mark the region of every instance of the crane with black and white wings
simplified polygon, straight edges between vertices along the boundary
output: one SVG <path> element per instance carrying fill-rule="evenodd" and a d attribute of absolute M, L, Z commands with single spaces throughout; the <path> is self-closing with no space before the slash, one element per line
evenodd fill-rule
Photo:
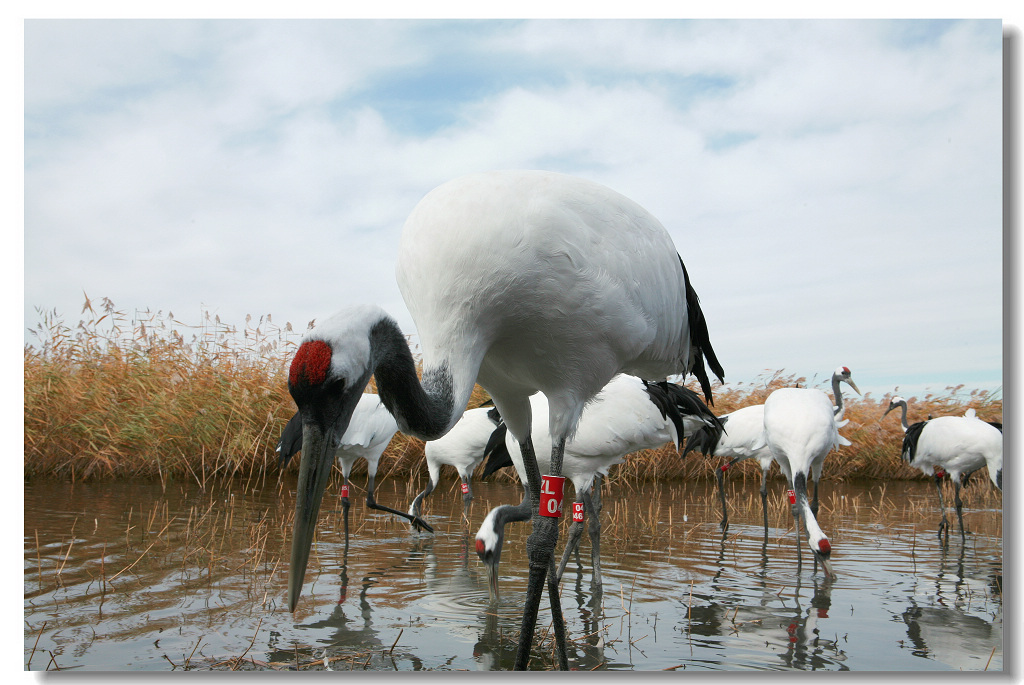
<path fill-rule="evenodd" d="M 437 187 L 419 202 L 405 223 L 398 246 L 397 281 L 416 326 L 422 351 L 422 381 L 418 376 L 408 342 L 393 318 L 375 305 L 350 307 L 321 322 L 305 334 L 289 369 L 289 390 L 303 416 L 303 443 L 289 579 L 289 608 L 294 611 L 303 583 L 314 527 L 332 461 L 335 432 L 343 431 L 363 389 L 374 374 L 380 398 L 395 417 L 402 432 L 428 441 L 442 436 L 460 419 L 476 382 L 486 390 L 523 451 L 533 509 L 533 531 L 528 542 L 530 570 L 516 669 L 527 666 L 541 597 L 557 540 L 557 520 L 539 514 L 541 480 L 531 434 L 530 395 L 542 391 L 549 400 L 549 427 L 553 436 L 550 475 L 561 476 L 564 447 L 586 405 L 618 372 L 655 380 L 679 373 L 695 373 L 707 398 L 711 391 L 705 361 L 720 380 L 725 374 L 711 346 L 707 323 L 683 261 L 664 226 L 640 205 L 600 184 L 566 175 L 539 171 L 504 171 L 468 175 Z M 564 632 L 557 583 L 547 578 L 560 666 L 565 667 Z"/>

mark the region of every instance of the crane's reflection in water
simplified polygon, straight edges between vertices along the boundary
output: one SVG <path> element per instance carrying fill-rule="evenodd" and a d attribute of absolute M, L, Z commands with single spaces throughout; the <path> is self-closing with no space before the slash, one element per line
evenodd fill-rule
<path fill-rule="evenodd" d="M 517 486 L 476 482 L 472 526 L 464 522 L 458 488 L 443 481 L 424 514 L 437 528 L 436 535 L 417 534 L 384 515 L 353 508 L 351 542 L 346 550 L 337 497 L 329 493 L 301 601 L 294 615 L 284 609 L 290 500 L 275 487 L 246 493 L 153 484 L 25 484 L 25 662 L 33 669 L 169 669 L 219 667 L 243 653 L 250 668 L 325 668 L 336 670 L 502 670 L 510 668 L 516 651 L 525 587 L 525 541 L 530 525 L 510 526 L 501 566 L 501 602 L 490 604 L 486 574 L 473 548 L 474 528 L 492 506 L 521 500 Z M 823 501 L 821 521 L 830 533 L 837 579 L 829 583 L 807 554 L 798 562 L 791 515 L 780 494 L 774 493 L 766 542 L 756 480 L 732 479 L 731 508 L 749 488 L 751 506 L 731 510 L 729 531 L 719 529 L 720 505 L 714 481 L 605 489 L 602 547 L 603 587 L 593 586 L 587 537 L 561 580 L 562 603 L 569 629 L 569 665 L 580 670 L 1002 670 L 1002 521 L 998 496 L 986 508 L 976 490 L 966 516 L 968 543 L 940 546 L 933 532 L 933 486 L 927 481 L 884 485 L 886 502 L 879 500 L 883 484 L 829 484 L 835 499 Z M 551 668 L 550 615 L 542 610 L 530 668 Z M 389 501 L 400 501 L 410 490 L 385 479 L 377 486 Z M 832 506 L 843 498 L 860 506 Z"/>

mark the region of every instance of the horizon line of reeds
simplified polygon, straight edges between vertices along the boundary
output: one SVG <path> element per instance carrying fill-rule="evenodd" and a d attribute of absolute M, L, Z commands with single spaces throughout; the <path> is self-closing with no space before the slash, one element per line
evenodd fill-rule
<path fill-rule="evenodd" d="M 189 325 L 162 311 L 125 313 L 104 297 L 96 309 L 86 296 L 82 319 L 72 328 L 55 312 L 39 310 L 40 322 L 30 331 L 38 343 L 24 345 L 24 476 L 72 479 L 139 477 L 194 479 L 203 485 L 208 479 L 237 476 L 264 478 L 277 470 L 275 446 L 295 407 L 287 391 L 287 366 L 300 335 L 289 323 L 279 327 L 268 314 L 256 320 L 248 316 L 242 328 L 231 326 L 205 312 L 201 325 Z M 826 478 L 906 479 L 923 477 L 899 458 L 902 435 L 898 417 L 879 421 L 888 404 L 888 395 L 878 400 L 866 397 L 848 399 L 845 417 L 851 420 L 841 433 L 853 443 L 830 456 Z M 634 454 L 609 474 L 618 482 L 711 478 L 719 460 L 692 453 L 682 460 L 671 445 Z M 970 406 L 984 420 L 1002 420 L 1002 401 L 997 391 L 974 390 L 964 399 L 962 386 L 948 388 L 946 394 L 909 398 L 913 417 L 963 414 Z M 756 382 L 714 386 L 716 414 L 763 402 L 776 388 L 808 383 L 806 379 L 778 371 L 767 373 Z M 422 442 L 398 432 L 380 461 L 379 474 L 403 477 L 425 476 Z M 757 465 L 743 461 L 734 468 L 741 477 L 760 477 Z M 488 395 L 477 385 L 469 406 L 478 406 Z M 353 473 L 366 472 L 362 461 Z"/>

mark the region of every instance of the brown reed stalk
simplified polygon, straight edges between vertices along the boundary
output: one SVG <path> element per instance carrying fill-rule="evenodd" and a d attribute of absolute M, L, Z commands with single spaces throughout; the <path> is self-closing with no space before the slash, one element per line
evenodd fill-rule
<path fill-rule="evenodd" d="M 125 312 L 103 297 L 96 306 L 87 296 L 78 325 L 67 324 L 56 312 L 38 310 L 39 321 L 32 330 L 36 342 L 24 348 L 24 477 L 44 476 L 70 479 L 157 477 L 165 489 L 172 480 L 190 478 L 205 486 L 209 477 L 245 477 L 246 486 L 276 468 L 275 443 L 295 408 L 287 392 L 286 369 L 300 335 L 288 324 L 278 327 L 267 314 L 234 327 L 203 311 L 199 324 L 186 324 L 169 312 Z M 898 416 L 881 418 L 890 397 L 874 398 L 869 394 L 848 400 L 846 416 L 851 422 L 840 431 L 853 444 L 829 455 L 823 477 L 827 479 L 916 479 L 924 477 L 900 459 L 901 433 Z M 635 453 L 611 471 L 604 487 L 631 490 L 640 482 L 652 480 L 710 479 L 719 460 L 692 452 L 682 459 L 673 445 Z M 1002 419 L 1001 393 L 951 386 L 943 393 L 909 398 L 912 422 L 929 416 L 961 415 L 971 407 L 985 420 Z M 767 370 L 753 382 L 714 386 L 714 412 L 721 414 L 764 401 L 773 389 L 799 384 L 828 390 L 823 381 L 811 382 L 780 370 Z M 419 482 L 423 477 L 423 443 L 398 433 L 381 459 L 380 474 Z M 730 468 L 730 482 L 759 479 L 758 465 L 750 459 Z M 476 407 L 488 397 L 476 386 L 468 406 Z M 508 468 L 498 479 L 513 483 L 517 476 Z M 354 475 L 366 473 L 362 461 L 354 468 Z"/>

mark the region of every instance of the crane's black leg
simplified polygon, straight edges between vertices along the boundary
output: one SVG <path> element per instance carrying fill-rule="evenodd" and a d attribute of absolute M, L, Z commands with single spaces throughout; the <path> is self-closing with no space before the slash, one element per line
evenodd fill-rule
<path fill-rule="evenodd" d="M 345 537 L 345 546 L 347 551 L 349 543 L 349 516 L 350 502 L 348 496 L 343 496 L 342 501 L 343 517 Z M 349 482 L 347 476 L 344 479 L 344 491 L 348 493 L 349 487 Z"/>
<path fill-rule="evenodd" d="M 529 562 L 529 574 L 520 639 L 513 668 L 517 670 L 525 670 L 529 661 L 539 606 L 548 570 L 554 566 L 553 554 L 558 535 L 557 518 L 539 515 L 541 484 L 541 479 L 532 440 L 528 438 L 521 446 L 531 499 L 533 530 L 527 541 L 527 550 Z M 551 609 L 556 645 L 565 645 L 564 624 L 561 616 L 560 605 L 555 594 Z M 553 475 L 561 475 L 562 457 L 566 440 L 563 436 L 553 448 L 551 468 Z M 565 652 L 560 650 L 559 661 L 563 669 L 568 668 Z"/>
<path fill-rule="evenodd" d="M 722 518 L 720 522 L 720 527 L 724 530 L 728 528 L 728 519 L 726 497 L 724 490 L 724 474 L 738 459 L 734 459 L 720 466 L 716 470 L 716 478 L 718 486 L 722 509 Z"/>
<path fill-rule="evenodd" d="M 587 510 L 590 517 L 588 528 L 588 533 L 591 541 L 592 569 L 592 586 L 602 586 L 602 581 L 600 558 L 600 537 L 601 533 L 600 512 L 600 508 L 599 503 L 594 501 L 594 497 L 588 493 L 584 493 L 584 505 Z M 594 491 L 597 492 L 599 488 L 599 484 L 595 481 Z"/>
<path fill-rule="evenodd" d="M 578 563 L 579 559 L 578 549 L 583 530 L 583 522 L 574 520 L 570 526 L 567 536 L 562 556 L 556 572 L 556 579 L 560 580 L 571 555 L 575 550 Z M 584 505 L 583 492 L 577 492 L 575 501 Z"/>
<path fill-rule="evenodd" d="M 469 514 L 470 506 L 473 500 L 473 496 L 468 476 L 462 476 L 461 478 L 463 494 L 462 493 L 463 503 L 463 515 L 467 522 L 469 521 Z"/>
<path fill-rule="evenodd" d="M 768 470 L 762 470 L 762 475 L 760 493 L 762 504 L 764 531 L 764 544 L 767 545 L 768 539 L 768 523 L 767 500 L 767 487 L 766 485 Z"/>
<path fill-rule="evenodd" d="M 796 542 L 796 546 L 798 566 L 798 571 L 801 567 L 802 562 L 801 551 L 801 528 L 800 524 L 801 520 L 801 515 L 797 504 L 792 504 L 792 510 L 794 521 Z"/>
<path fill-rule="evenodd" d="M 414 517 L 419 518 L 421 513 L 421 508 L 423 500 L 430 495 L 435 487 L 433 481 L 428 479 L 428 482 L 424 490 L 415 497 L 410 507 L 410 514 Z"/>
<path fill-rule="evenodd" d="M 948 535 L 948 524 L 942 490 L 942 475 L 935 475 L 934 479 L 938 493 L 941 514 L 942 514 L 938 532 L 938 537 L 940 541 L 942 541 L 944 531 Z"/>
<path fill-rule="evenodd" d="M 962 503 L 960 495 L 960 491 L 961 487 L 959 481 L 954 481 L 955 504 L 959 525 L 962 542 L 962 544 L 966 542 L 965 532 L 962 515 Z"/>
<path fill-rule="evenodd" d="M 434 529 L 419 517 L 382 505 L 376 502 L 374 497 L 375 479 L 375 474 L 372 473 L 368 475 L 368 480 L 366 500 L 367 507 L 371 509 L 388 512 L 410 521 L 417 530 L 421 528 L 429 532 L 433 533 Z"/>
<path fill-rule="evenodd" d="M 552 629 L 555 641 L 556 658 L 558 658 L 559 670 L 568 671 L 566 631 L 563 614 L 560 603 L 559 580 L 555 573 L 554 555 L 549 558 L 548 581 L 549 601 L 552 614 Z"/>

